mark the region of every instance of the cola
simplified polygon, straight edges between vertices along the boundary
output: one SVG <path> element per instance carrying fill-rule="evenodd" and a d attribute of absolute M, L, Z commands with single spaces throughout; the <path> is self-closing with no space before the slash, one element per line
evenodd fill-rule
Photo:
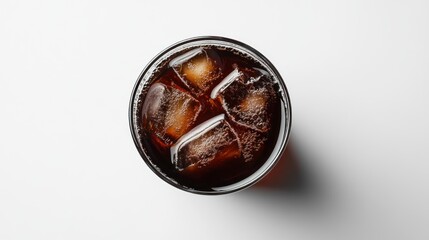
<path fill-rule="evenodd" d="M 150 167 L 162 178 L 171 184 L 184 190 L 199 193 L 222 193 L 234 191 L 247 186 L 261 177 L 272 167 L 286 144 L 290 126 L 290 104 L 285 86 L 276 70 L 261 54 L 243 44 L 239 48 L 234 40 L 212 38 L 208 39 L 199 38 L 179 44 L 160 55 L 142 73 L 133 93 L 131 105 L 131 121 L 133 136 L 143 157 Z"/>

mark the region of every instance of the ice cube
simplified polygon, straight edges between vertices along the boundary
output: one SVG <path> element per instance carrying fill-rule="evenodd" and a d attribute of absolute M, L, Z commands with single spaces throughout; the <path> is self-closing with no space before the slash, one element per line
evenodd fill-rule
<path fill-rule="evenodd" d="M 142 109 L 143 127 L 155 135 L 168 145 L 171 144 L 178 139 L 188 131 L 194 123 L 201 109 L 201 104 L 195 99 L 187 93 L 181 90 L 166 85 L 161 83 L 155 83 L 150 88 L 147 93 Z"/>
<path fill-rule="evenodd" d="M 239 136 L 240 143 L 242 147 L 242 155 L 244 159 L 245 162 L 248 162 L 259 157 L 263 150 L 265 146 L 267 139 L 266 134 L 256 131 L 252 129 L 248 129 L 244 131 L 240 131 Z"/>
<path fill-rule="evenodd" d="M 180 138 L 170 149 L 172 162 L 178 170 L 182 170 L 190 166 L 196 166 L 201 168 L 214 162 L 219 163 L 239 158 L 241 155 L 241 146 L 236 133 L 232 127 L 224 120 L 225 114 L 221 114 L 208 120 L 197 126 Z"/>
<path fill-rule="evenodd" d="M 247 69 L 242 71 L 238 77 L 224 89 L 219 94 L 223 107 L 233 121 L 243 126 L 262 132 L 267 132 L 270 128 L 270 124 L 271 114 L 269 110 L 271 102 L 276 96 L 273 86 L 273 84 L 269 77 L 265 74 L 256 70 L 251 70 Z"/>
<path fill-rule="evenodd" d="M 264 111 L 266 107 L 268 100 L 269 95 L 266 93 L 265 89 L 257 89 L 259 90 L 255 90 L 249 91 L 249 92 L 246 97 L 242 100 L 239 107 L 242 112 L 248 114 L 253 115 L 258 114 Z"/>
<path fill-rule="evenodd" d="M 230 73 L 218 84 L 214 87 L 210 95 L 211 98 L 214 99 L 218 96 L 219 93 L 223 91 L 233 82 L 239 77 L 242 75 L 240 71 L 237 70 L 239 69 L 235 69 Z"/>
<path fill-rule="evenodd" d="M 200 94 L 204 92 L 210 88 L 221 75 L 221 61 L 219 56 L 213 49 L 196 48 L 185 53 L 177 57 L 170 61 L 170 65 L 174 70 L 185 85 Z"/>

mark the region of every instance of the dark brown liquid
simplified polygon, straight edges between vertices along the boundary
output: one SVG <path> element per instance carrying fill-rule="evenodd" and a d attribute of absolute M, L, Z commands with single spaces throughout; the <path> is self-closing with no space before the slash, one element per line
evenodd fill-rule
<path fill-rule="evenodd" d="M 150 85 L 141 93 L 137 115 L 140 140 L 154 168 L 183 187 L 203 191 L 211 191 L 215 188 L 230 185 L 246 178 L 260 168 L 268 159 L 276 143 L 279 131 L 281 106 L 280 104 L 279 87 L 261 64 L 249 57 L 232 50 L 213 46 L 204 46 L 177 53 L 163 63 L 152 79 Z"/>

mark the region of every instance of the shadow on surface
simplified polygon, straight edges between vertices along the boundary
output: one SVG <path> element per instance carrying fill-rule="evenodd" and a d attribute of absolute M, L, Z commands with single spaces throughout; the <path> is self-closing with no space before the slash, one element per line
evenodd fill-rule
<path fill-rule="evenodd" d="M 344 229 L 348 227 L 346 221 L 340 221 L 348 218 L 348 211 L 347 207 L 337 195 L 335 192 L 335 185 L 332 185 L 332 179 L 324 171 L 318 167 L 322 161 L 327 161 L 323 157 L 323 153 L 317 153 L 302 141 L 292 137 L 283 155 L 277 164 L 266 177 L 250 188 L 237 193 L 234 197 L 239 200 L 240 206 L 251 212 L 256 212 L 256 216 L 269 216 L 268 221 L 272 224 L 284 224 L 292 228 L 310 229 L 321 232 L 332 231 L 338 227 Z"/>
<path fill-rule="evenodd" d="M 279 161 L 269 174 L 259 182 L 250 188 L 241 192 L 242 195 L 252 196 L 255 201 L 266 201 L 282 205 L 286 203 L 289 204 L 303 206 L 325 211 L 329 204 L 329 190 L 323 185 L 327 183 L 321 179 L 316 166 L 314 156 L 318 156 L 313 153 L 304 151 L 304 147 L 297 142 L 295 138 L 291 138 L 285 151 Z"/>
<path fill-rule="evenodd" d="M 272 192 L 292 194 L 311 194 L 315 189 L 313 178 L 310 174 L 309 169 L 305 167 L 305 162 L 308 162 L 300 152 L 296 145 L 296 143 L 291 140 L 281 158 L 274 168 L 270 171 L 268 175 L 259 182 L 253 186 L 250 190 L 266 190 Z"/>

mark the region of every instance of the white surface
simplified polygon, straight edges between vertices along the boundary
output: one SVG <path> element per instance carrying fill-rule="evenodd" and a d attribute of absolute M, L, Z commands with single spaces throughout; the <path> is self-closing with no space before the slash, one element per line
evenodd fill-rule
<path fill-rule="evenodd" d="M 429 239 L 429 162 L 428 138 L 429 132 L 428 88 L 429 84 L 429 3 L 425 1 L 359 1 L 291 1 L 282 3 L 218 1 L 208 3 L 179 1 L 169 4 L 164 1 L 143 2 L 112 1 L 1 1 L 0 8 L 0 239 L 217 239 Z M 305 185 L 300 191 L 253 188 L 234 194 L 214 197 L 194 195 L 177 190 L 160 180 L 141 160 L 132 141 L 128 126 L 128 100 L 137 76 L 150 59 L 166 47 L 180 40 L 199 35 L 219 35 L 234 38 L 255 47 L 271 60 L 283 76 L 290 91 L 293 109 L 293 125 L 291 143 L 305 174 Z"/>

